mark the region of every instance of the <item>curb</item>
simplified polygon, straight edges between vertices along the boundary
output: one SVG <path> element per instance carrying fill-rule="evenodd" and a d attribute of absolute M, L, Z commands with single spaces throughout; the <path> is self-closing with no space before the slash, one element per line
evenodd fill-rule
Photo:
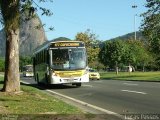
<path fill-rule="evenodd" d="M 95 114 L 107 114 L 111 116 L 116 117 L 118 119 L 123 120 L 124 118 L 124 116 L 114 112 L 101 108 L 97 106 L 95 106 L 91 104 L 84 102 L 68 96 L 58 93 L 48 89 L 46 89 L 45 92 L 49 93 L 51 95 L 56 95 L 54 96 L 60 99 L 61 100 L 65 100 L 63 99 L 68 100 L 64 102 L 66 102 L 70 104 L 71 104 L 71 101 L 75 103 L 74 107 L 75 106 L 79 106 L 76 104 L 80 104 L 82 106 L 80 107 L 84 107 L 81 109 L 88 109 L 88 111 L 92 110 L 92 113 Z M 30 83 L 22 81 L 20 81 L 21 83 L 29 85 Z"/>

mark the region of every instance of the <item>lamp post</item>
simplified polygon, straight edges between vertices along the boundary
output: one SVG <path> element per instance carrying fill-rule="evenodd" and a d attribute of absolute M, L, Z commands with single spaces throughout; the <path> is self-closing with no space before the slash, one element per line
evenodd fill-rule
<path fill-rule="evenodd" d="M 134 14 L 134 34 L 135 32 L 134 37 L 135 41 L 137 39 L 136 36 L 136 18 L 137 14 Z M 132 8 L 136 9 L 137 8 L 137 4 L 136 6 L 135 1 L 133 6 L 132 4 Z"/>
<path fill-rule="evenodd" d="M 134 34 L 135 32 L 134 36 L 135 40 L 137 39 L 136 30 L 136 17 L 137 15 L 135 13 L 134 18 Z"/>

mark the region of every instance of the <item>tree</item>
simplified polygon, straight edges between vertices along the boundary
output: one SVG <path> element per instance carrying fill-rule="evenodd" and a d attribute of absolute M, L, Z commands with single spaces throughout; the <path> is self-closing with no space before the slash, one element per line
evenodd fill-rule
<path fill-rule="evenodd" d="M 118 65 L 121 63 L 123 55 L 125 52 L 123 41 L 119 40 L 115 40 L 111 41 L 106 41 L 104 46 L 103 47 L 100 51 L 99 56 L 100 61 L 106 66 L 109 66 L 111 68 L 115 67 L 116 68 L 116 72 L 118 75 Z"/>
<path fill-rule="evenodd" d="M 106 66 L 110 66 L 108 67 L 112 68 L 116 67 L 117 74 L 118 72 L 118 67 L 129 66 L 134 66 L 134 67 L 138 66 L 142 66 L 144 68 L 147 64 L 153 60 L 153 59 L 150 54 L 145 47 L 144 43 L 142 41 L 138 40 L 127 40 L 123 41 L 118 39 L 114 39 L 116 40 L 106 41 L 104 45 L 100 51 L 99 56 L 100 61 Z"/>
<path fill-rule="evenodd" d="M 127 64 L 130 65 L 134 65 L 134 67 L 139 66 L 137 65 L 143 66 L 143 70 L 144 68 L 144 66 L 148 64 L 151 60 L 151 56 L 149 52 L 146 48 L 144 43 L 142 41 L 138 40 L 134 41 L 136 40 L 129 40 L 125 41 L 125 53 L 122 55 L 124 55 L 123 58 L 123 63 L 127 65 Z"/>
<path fill-rule="evenodd" d="M 160 1 L 158 0 L 147 0 L 147 2 L 145 6 L 148 10 L 141 15 L 143 17 L 143 21 L 141 25 L 141 29 L 144 36 L 145 36 L 149 47 L 148 46 L 150 53 L 151 51 L 154 57 L 155 62 L 152 62 L 152 64 L 154 63 L 155 65 L 150 65 L 153 66 L 157 66 L 154 68 L 159 69 L 160 69 L 160 54 L 159 56 L 160 50 Z"/>
<path fill-rule="evenodd" d="M 142 15 L 144 19 L 143 18 L 143 22 L 141 26 L 142 31 L 146 38 L 147 38 L 148 42 L 149 45 L 151 49 L 150 50 L 158 55 L 160 51 L 160 46 L 159 48 L 160 44 L 160 1 L 158 0 L 147 0 L 146 7 L 147 8 L 148 8 L 147 12 L 143 13 Z"/>
<path fill-rule="evenodd" d="M 99 71 L 100 70 L 104 70 L 105 68 L 105 67 L 102 63 L 98 61 L 93 61 L 95 62 L 89 63 L 89 65 L 90 67 Z"/>
<path fill-rule="evenodd" d="M 20 58 L 19 63 L 20 61 L 19 65 L 20 63 L 20 70 L 22 71 L 23 66 L 28 65 L 33 63 L 32 58 L 33 57 L 27 56 L 20 56 L 19 60 Z"/>
<path fill-rule="evenodd" d="M 32 0 L 0 0 L 0 10 L 2 18 L 1 19 L 1 23 L 3 23 L 6 36 L 6 47 L 5 64 L 5 68 L 4 85 L 1 91 L 10 92 L 18 92 L 20 91 L 20 87 L 19 68 L 19 34 L 20 18 L 20 14 L 22 14 L 24 12 L 28 11 L 28 17 L 25 19 L 26 21 L 31 19 L 34 15 L 37 6 L 37 8 L 38 8 L 42 11 L 42 15 L 44 14 L 48 16 L 52 15 L 51 14 L 50 11 L 44 8 L 38 6 L 39 5 Z M 33 7 L 32 3 L 34 3 L 36 7 L 34 7 Z M 40 2 L 44 2 L 46 1 L 40 0 Z"/>
<path fill-rule="evenodd" d="M 88 30 L 83 33 L 84 32 L 77 33 L 76 38 L 76 40 L 81 41 L 83 41 L 85 44 L 87 51 L 89 65 L 92 65 L 89 67 L 93 67 L 93 65 L 95 62 L 96 60 L 98 63 L 98 55 L 100 50 L 99 45 L 99 41 L 97 40 L 97 36 L 95 34 L 91 33 L 89 29 Z"/>

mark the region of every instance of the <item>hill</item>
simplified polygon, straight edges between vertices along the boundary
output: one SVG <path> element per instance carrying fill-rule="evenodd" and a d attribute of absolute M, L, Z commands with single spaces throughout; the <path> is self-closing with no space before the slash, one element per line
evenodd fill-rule
<path fill-rule="evenodd" d="M 135 39 L 135 32 L 131 32 L 133 33 L 129 33 L 125 35 L 124 35 L 114 38 L 113 38 L 109 40 L 121 39 L 119 40 L 124 40 Z M 138 31 L 137 30 L 136 35 L 137 40 L 145 40 L 145 38 L 142 34 L 142 32 Z"/>
<path fill-rule="evenodd" d="M 70 41 L 71 39 L 64 37 L 59 37 L 57 38 L 56 38 L 50 41 Z"/>
<path fill-rule="evenodd" d="M 19 41 L 20 49 L 20 55 L 32 55 L 34 49 L 38 47 L 40 45 L 47 41 L 47 39 L 45 35 L 44 29 L 42 27 L 38 29 L 36 29 L 36 26 L 42 25 L 41 20 L 40 21 L 39 17 L 34 18 L 30 20 L 25 21 L 25 17 L 26 16 L 22 15 L 22 18 L 20 26 L 20 43 Z M 2 56 L 2 58 L 5 54 L 5 44 L 6 42 L 5 33 L 3 29 L 0 32 L 0 45 L 1 43 L 0 48 L 0 56 Z"/>

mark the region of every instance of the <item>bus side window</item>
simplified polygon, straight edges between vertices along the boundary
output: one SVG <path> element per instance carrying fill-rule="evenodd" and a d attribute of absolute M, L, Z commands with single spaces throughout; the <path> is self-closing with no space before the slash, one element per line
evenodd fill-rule
<path fill-rule="evenodd" d="M 46 50 L 45 55 L 46 63 L 49 64 L 49 59 L 50 61 L 49 54 L 49 50 Z"/>
<path fill-rule="evenodd" d="M 34 67 L 36 63 L 35 58 L 34 56 L 33 58 L 33 65 Z"/>
<path fill-rule="evenodd" d="M 37 61 L 38 63 L 37 58 L 38 57 L 36 53 L 35 58 L 35 65 L 37 65 Z"/>

